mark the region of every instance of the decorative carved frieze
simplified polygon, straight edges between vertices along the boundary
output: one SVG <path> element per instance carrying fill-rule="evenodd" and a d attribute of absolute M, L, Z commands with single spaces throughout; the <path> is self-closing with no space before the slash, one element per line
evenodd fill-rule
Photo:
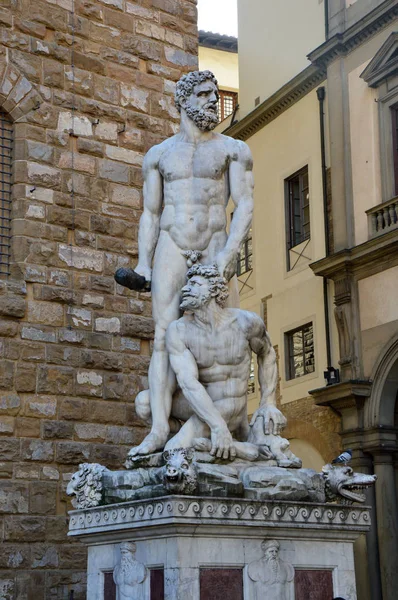
<path fill-rule="evenodd" d="M 135 501 L 126 503 L 70 512 L 70 536 L 112 532 L 117 530 L 138 529 L 153 526 L 159 527 L 167 524 L 192 526 L 196 527 L 209 525 L 213 528 L 219 526 L 244 524 L 256 527 L 272 527 L 282 523 L 284 528 L 293 529 L 298 527 L 311 529 L 324 528 L 340 530 L 343 526 L 345 532 L 354 531 L 367 531 L 370 526 L 369 507 L 318 504 L 301 502 L 265 502 L 240 499 L 204 499 L 192 497 L 170 496 L 165 498 Z"/>

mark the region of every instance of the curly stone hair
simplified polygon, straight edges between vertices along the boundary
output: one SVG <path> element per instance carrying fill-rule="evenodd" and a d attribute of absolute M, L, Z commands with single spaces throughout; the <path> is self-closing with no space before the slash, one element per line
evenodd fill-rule
<path fill-rule="evenodd" d="M 175 104 L 179 112 L 181 111 L 181 102 L 187 99 L 193 92 L 195 86 L 199 84 L 209 80 L 213 82 L 218 88 L 218 82 L 213 73 L 209 70 L 202 71 L 193 71 L 187 74 L 182 76 L 176 85 L 175 96 Z"/>
<path fill-rule="evenodd" d="M 225 278 L 221 276 L 216 265 L 209 265 L 195 264 L 187 271 L 187 280 L 194 276 L 200 276 L 208 279 L 210 286 L 210 292 L 212 297 L 214 297 L 216 302 L 219 306 L 224 307 L 229 294 L 227 282 Z"/>

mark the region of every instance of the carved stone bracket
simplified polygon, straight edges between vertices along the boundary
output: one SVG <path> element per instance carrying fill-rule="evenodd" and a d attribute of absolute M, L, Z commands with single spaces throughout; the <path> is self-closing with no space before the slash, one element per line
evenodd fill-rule
<path fill-rule="evenodd" d="M 343 441 L 347 433 L 363 428 L 364 424 L 364 406 L 366 399 L 370 397 L 372 386 L 372 382 L 368 381 L 355 380 L 351 380 L 345 382 L 312 390 L 309 391 L 318 406 L 329 406 L 342 417 L 342 427 Z"/>

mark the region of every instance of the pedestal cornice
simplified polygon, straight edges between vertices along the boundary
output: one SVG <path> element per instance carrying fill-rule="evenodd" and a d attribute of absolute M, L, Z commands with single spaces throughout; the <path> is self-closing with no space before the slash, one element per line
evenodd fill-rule
<path fill-rule="evenodd" d="M 170 496 L 162 498 L 142 500 L 70 512 L 69 536 L 79 537 L 93 544 L 97 539 L 105 540 L 107 536 L 133 539 L 175 535 L 216 535 L 228 528 L 228 534 L 236 537 L 247 536 L 249 526 L 252 535 L 261 537 L 270 534 L 285 537 L 294 537 L 298 535 L 311 538 L 331 536 L 331 539 L 355 539 L 361 533 L 368 531 L 370 527 L 369 507 L 360 505 L 319 504 L 300 502 L 264 502 L 241 499 L 190 497 L 187 496 Z"/>

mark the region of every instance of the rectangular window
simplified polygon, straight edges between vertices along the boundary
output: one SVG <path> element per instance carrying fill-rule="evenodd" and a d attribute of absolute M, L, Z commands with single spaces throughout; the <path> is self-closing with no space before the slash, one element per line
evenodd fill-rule
<path fill-rule="evenodd" d="M 250 229 L 249 233 L 249 237 L 242 243 L 238 257 L 237 264 L 237 276 L 243 275 L 245 273 L 252 270 L 252 230 Z"/>
<path fill-rule="evenodd" d="M 398 106 L 394 106 L 391 108 L 392 124 L 393 150 L 394 174 L 394 185 L 395 195 L 398 196 Z"/>
<path fill-rule="evenodd" d="M 13 135 L 13 125 L 11 121 L 3 111 L 0 111 L 0 276 L 5 276 L 9 274 L 10 245 L 11 229 L 11 197 L 12 175 L 12 157 Z"/>
<path fill-rule="evenodd" d="M 288 249 L 292 248 L 300 244 L 304 241 L 310 238 L 310 215 L 309 192 L 309 180 L 308 167 L 304 168 L 286 180 L 286 206 L 288 237 Z"/>
<path fill-rule="evenodd" d="M 219 94 L 218 111 L 219 122 L 221 122 L 232 114 L 237 106 L 237 102 L 238 94 L 234 92 L 219 90 Z"/>
<path fill-rule="evenodd" d="M 250 372 L 248 382 L 248 394 L 254 394 L 255 392 L 255 370 L 253 356 L 251 359 L 250 370 Z"/>
<path fill-rule="evenodd" d="M 314 372 L 315 368 L 314 339 L 313 328 L 313 324 L 310 323 L 285 334 L 286 342 L 287 365 L 286 376 L 288 380 L 295 379 Z"/>

